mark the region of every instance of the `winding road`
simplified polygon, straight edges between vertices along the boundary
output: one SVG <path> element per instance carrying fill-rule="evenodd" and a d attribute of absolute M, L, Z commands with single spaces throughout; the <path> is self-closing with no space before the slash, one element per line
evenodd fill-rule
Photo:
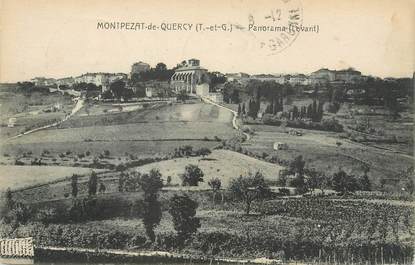
<path fill-rule="evenodd" d="M 241 128 L 238 125 L 236 120 L 238 115 L 239 114 L 235 111 L 229 108 L 219 104 L 205 97 L 201 97 L 201 99 L 205 102 L 216 106 L 220 108 L 222 108 L 229 111 L 233 114 L 232 125 L 234 129 L 242 131 L 242 133 L 246 136 L 246 140 L 248 140 L 250 139 L 250 135 L 247 133 L 243 132 Z"/>
<path fill-rule="evenodd" d="M 8 140 L 12 140 L 20 137 L 26 135 L 42 130 L 57 126 L 70 118 L 80 110 L 84 105 L 84 100 L 79 98 L 78 99 L 74 107 L 71 111 L 71 113 L 67 115 L 61 120 L 57 122 L 33 129 L 27 131 L 14 136 L 7 139 Z"/>

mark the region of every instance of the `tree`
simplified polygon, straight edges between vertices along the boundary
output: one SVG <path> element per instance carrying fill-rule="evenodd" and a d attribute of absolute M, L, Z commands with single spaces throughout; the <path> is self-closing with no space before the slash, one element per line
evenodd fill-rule
<path fill-rule="evenodd" d="M 6 199 L 6 206 L 8 210 L 12 210 L 14 206 L 15 203 L 14 202 L 12 193 L 10 188 L 7 188 L 5 197 Z"/>
<path fill-rule="evenodd" d="M 167 68 L 166 64 L 165 64 L 161 62 L 157 63 L 157 64 L 155 68 L 155 71 L 158 72 L 166 71 L 167 69 Z"/>
<path fill-rule="evenodd" d="M 413 195 L 415 188 L 415 182 L 413 178 L 409 178 L 405 181 L 404 185 L 406 186 L 404 187 L 407 192 L 411 195 Z"/>
<path fill-rule="evenodd" d="M 358 184 L 356 178 L 352 175 L 348 175 L 345 171 L 341 170 L 339 171 L 333 175 L 332 182 L 332 186 L 335 191 L 339 192 L 343 195 L 347 194 L 349 192 L 353 192 L 358 188 Z"/>
<path fill-rule="evenodd" d="M 403 181 L 403 189 L 406 190 L 411 196 L 414 192 L 415 188 L 415 173 L 414 166 L 413 168 L 412 166 L 408 168 L 399 173 L 399 174 L 397 177 Z"/>
<path fill-rule="evenodd" d="M 196 165 L 195 165 L 190 164 L 185 167 L 185 170 L 184 174 L 181 175 L 182 182 L 182 186 L 198 186 L 198 182 L 203 182 L 203 178 L 204 174 L 202 170 Z"/>
<path fill-rule="evenodd" d="M 76 198 L 78 193 L 78 178 L 79 176 L 75 174 L 73 174 L 71 180 L 72 196 L 72 197 Z"/>
<path fill-rule="evenodd" d="M 97 186 L 98 178 L 96 173 L 94 172 L 96 171 L 92 171 L 91 175 L 88 182 L 88 192 L 89 196 L 93 196 L 96 195 L 97 190 Z"/>
<path fill-rule="evenodd" d="M 172 177 L 170 175 L 168 176 L 167 177 L 166 183 L 168 187 L 171 183 L 172 179 Z"/>
<path fill-rule="evenodd" d="M 196 155 L 205 157 L 206 156 L 210 154 L 211 154 L 211 153 L 210 149 L 205 147 L 202 147 L 196 151 Z"/>
<path fill-rule="evenodd" d="M 127 101 L 133 98 L 135 95 L 134 91 L 131 89 L 125 89 L 123 95 L 122 95 L 125 101 Z"/>
<path fill-rule="evenodd" d="M 125 188 L 126 174 L 123 172 L 122 171 L 119 177 L 118 186 L 118 190 L 119 192 L 123 192 Z"/>
<path fill-rule="evenodd" d="M 238 112 L 237 110 L 238 116 L 240 116 L 242 111 L 240 102 L 238 105 Z"/>
<path fill-rule="evenodd" d="M 291 186 L 295 187 L 300 194 L 307 192 L 307 188 L 304 176 L 304 172 L 305 162 L 302 157 L 303 156 L 299 155 L 290 163 L 288 173 L 291 174 L 295 175 L 290 184 Z"/>
<path fill-rule="evenodd" d="M 304 173 L 305 162 L 303 159 L 302 155 L 299 155 L 290 163 L 289 168 L 289 173 L 294 174 L 299 173 L 297 174 L 303 175 Z"/>
<path fill-rule="evenodd" d="M 158 194 L 163 186 L 163 182 L 161 177 L 161 173 L 156 169 L 152 169 L 149 174 L 145 174 L 141 176 L 140 181 L 140 186 L 144 192 L 143 211 L 143 223 L 148 237 L 151 242 L 154 242 L 155 238 L 154 228 L 159 224 L 162 216 L 161 205 L 158 199 Z"/>
<path fill-rule="evenodd" d="M 213 193 L 213 204 L 215 201 L 216 195 L 219 190 L 220 190 L 221 186 L 221 180 L 218 178 L 213 178 L 209 180 L 208 184 L 211 188 Z"/>
<path fill-rule="evenodd" d="M 196 213 L 196 210 L 198 206 L 197 202 L 191 199 L 186 195 L 174 195 L 171 199 L 169 203 L 169 207 L 168 212 L 172 216 L 173 220 L 174 227 L 177 232 L 179 243 L 183 243 L 187 239 L 201 227 L 199 218 L 195 217 Z"/>
<path fill-rule="evenodd" d="M 365 174 L 361 176 L 358 180 L 358 184 L 359 190 L 366 191 L 370 191 L 371 189 L 371 184 L 368 176 L 365 172 Z"/>
<path fill-rule="evenodd" d="M 306 115 L 306 117 L 311 119 L 313 116 L 313 111 L 312 104 L 309 104 L 307 108 Z"/>
<path fill-rule="evenodd" d="M 313 168 L 311 169 L 309 169 L 305 170 L 305 174 L 307 175 L 307 182 L 306 180 L 307 189 L 311 190 L 311 194 L 317 188 L 321 187 L 321 182 L 320 173 L 318 172 Z"/>
<path fill-rule="evenodd" d="M 269 193 L 269 188 L 264 179 L 263 175 L 259 171 L 255 175 L 249 174 L 246 176 L 241 176 L 237 178 L 231 180 L 230 184 L 229 189 L 235 198 L 242 200 L 245 204 L 245 214 L 249 215 L 251 207 L 252 202 L 256 200 L 265 198 Z"/>
<path fill-rule="evenodd" d="M 109 99 L 113 98 L 113 94 L 112 94 L 111 90 L 107 89 L 109 90 L 105 90 L 102 94 L 101 97 L 104 99 Z"/>
<path fill-rule="evenodd" d="M 133 171 L 126 175 L 124 186 L 124 190 L 128 192 L 134 192 L 139 190 L 140 186 L 141 177 L 141 173 L 136 171 Z"/>
<path fill-rule="evenodd" d="M 144 197 L 148 197 L 157 196 L 159 191 L 160 191 L 163 186 L 162 176 L 158 169 L 151 169 L 149 173 L 150 174 L 143 174 L 140 179 L 139 184 L 141 188 L 144 192 Z"/>
<path fill-rule="evenodd" d="M 277 184 L 278 186 L 282 186 L 283 187 L 287 185 L 288 176 L 289 174 L 288 170 L 284 169 L 281 169 L 279 173 L 278 179 L 277 180 Z"/>
<path fill-rule="evenodd" d="M 369 170 L 370 172 L 370 168 L 368 165 L 364 164 L 363 167 L 363 175 L 359 177 L 357 181 L 358 183 L 358 188 L 361 190 L 366 191 L 370 191 L 371 189 L 371 184 L 368 175 Z"/>
<path fill-rule="evenodd" d="M 183 103 L 188 99 L 188 95 L 186 91 L 184 90 L 180 90 L 178 94 L 177 95 L 177 100 L 179 100 L 183 102 Z"/>
<path fill-rule="evenodd" d="M 323 102 L 319 100 L 318 106 L 317 109 L 317 121 L 321 121 L 323 117 L 324 113 L 324 112 L 323 108 L 324 104 Z"/>
<path fill-rule="evenodd" d="M 315 99 L 314 98 L 312 105 L 312 113 L 311 115 L 312 121 L 318 121 L 317 105 L 317 103 Z"/>
<path fill-rule="evenodd" d="M 125 85 L 126 85 L 124 81 L 120 80 L 117 80 L 110 84 L 110 89 L 115 98 L 117 98 L 119 101 L 124 96 L 125 92 L 125 90 L 127 90 Z"/>
<path fill-rule="evenodd" d="M 106 189 L 106 187 L 103 182 L 100 182 L 99 188 L 99 192 L 101 193 L 105 193 Z"/>
<path fill-rule="evenodd" d="M 294 105 L 292 112 L 293 112 L 293 118 L 294 120 L 298 118 L 299 114 L 299 112 L 298 107 Z"/>
<path fill-rule="evenodd" d="M 6 224 L 10 224 L 14 231 L 20 224 L 24 224 L 28 222 L 33 213 L 30 208 L 25 205 L 26 204 L 18 203 L 14 203 L 12 209 L 9 209 L 3 218 L 3 220 Z"/>

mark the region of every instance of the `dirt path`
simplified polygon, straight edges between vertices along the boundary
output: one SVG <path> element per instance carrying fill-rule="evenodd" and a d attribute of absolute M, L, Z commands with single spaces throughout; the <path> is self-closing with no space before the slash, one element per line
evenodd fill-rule
<path fill-rule="evenodd" d="M 220 108 L 222 108 L 229 111 L 233 114 L 232 124 L 233 128 L 239 131 L 241 129 L 238 125 L 236 120 L 238 115 L 239 114 L 235 111 L 227 107 L 221 105 L 217 103 L 216 103 L 209 99 L 204 97 L 201 97 L 202 100 L 207 103 L 210 104 L 214 105 Z M 246 137 L 247 142 L 249 139 L 250 141 L 250 136 L 248 133 L 242 132 Z"/>
<path fill-rule="evenodd" d="M 77 103 L 75 105 L 70 114 L 65 116 L 61 121 L 55 122 L 51 124 L 36 128 L 19 134 L 12 137 L 8 138 L 8 140 L 12 140 L 23 136 L 26 135 L 42 130 L 57 126 L 65 121 L 66 121 L 79 111 L 83 107 L 84 103 L 84 100 L 82 99 L 78 99 Z"/>

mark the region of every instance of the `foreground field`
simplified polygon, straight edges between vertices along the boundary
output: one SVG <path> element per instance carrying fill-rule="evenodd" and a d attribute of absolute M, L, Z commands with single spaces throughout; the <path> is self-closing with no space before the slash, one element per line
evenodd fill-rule
<path fill-rule="evenodd" d="M 184 173 L 185 167 L 190 164 L 196 165 L 200 167 L 204 174 L 204 182 L 199 184 L 199 188 L 209 188 L 208 181 L 213 178 L 218 178 L 221 180 L 223 188 L 227 188 L 231 179 L 241 175 L 245 176 L 249 173 L 261 172 L 268 181 L 277 181 L 279 174 L 279 172 L 283 167 L 270 163 L 262 161 L 256 159 L 239 153 L 226 150 L 214 150 L 211 154 L 204 158 L 199 157 L 181 158 L 153 163 L 136 168 L 135 170 L 139 172 L 146 173 L 154 168 L 159 169 L 164 179 L 171 175 L 173 185 L 181 185 L 181 180 L 180 175 Z"/>
<path fill-rule="evenodd" d="M 157 240 L 151 245 L 146 244 L 145 230 L 140 217 L 116 218 L 101 220 L 95 220 L 74 224 L 52 224 L 46 225 L 35 223 L 22 226 L 15 231 L 16 235 L 24 237 L 33 236 L 40 246 L 78 247 L 116 249 L 153 249 L 195 254 L 205 256 L 249 258 L 267 256 L 285 260 L 327 262 L 343 262 L 347 264 L 365 262 L 410 264 L 413 253 L 412 245 L 413 235 L 411 220 L 413 213 L 413 206 L 404 206 L 392 205 L 385 202 L 299 198 L 295 199 L 278 199 L 255 205 L 255 210 L 263 214 L 244 215 L 241 204 L 226 202 L 222 205 L 206 206 L 196 212 L 201 221 L 201 227 L 183 249 L 178 248 L 174 228 L 171 216 L 164 210 L 160 225 L 156 229 Z M 7 234 L 8 226 L 3 226 L 0 233 Z"/>

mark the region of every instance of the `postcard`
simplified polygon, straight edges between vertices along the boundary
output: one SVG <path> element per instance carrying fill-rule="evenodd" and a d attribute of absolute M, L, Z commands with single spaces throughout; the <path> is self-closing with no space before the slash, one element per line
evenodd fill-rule
<path fill-rule="evenodd" d="M 60 1 L 46 0 L 0 0 L 0 264 L 7 264 L 203 264 L 414 264 L 414 192 L 415 186 L 414 153 L 415 2 L 384 0 L 220 0 L 203 1 L 193 0 L 85 0 Z"/>

